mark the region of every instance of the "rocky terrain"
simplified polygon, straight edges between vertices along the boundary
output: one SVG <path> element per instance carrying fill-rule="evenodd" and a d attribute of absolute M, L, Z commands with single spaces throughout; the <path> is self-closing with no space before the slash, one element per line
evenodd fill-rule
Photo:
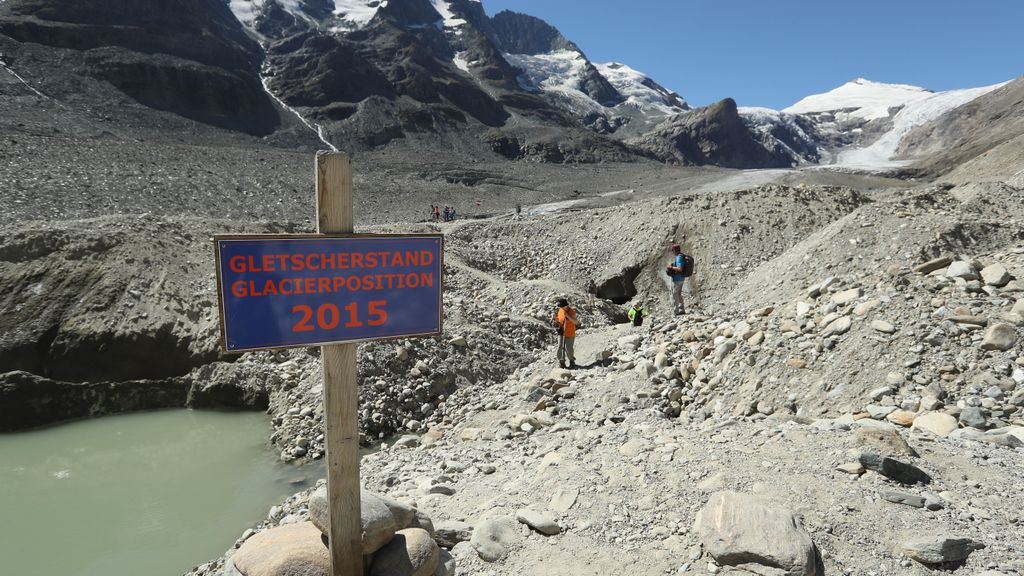
<path fill-rule="evenodd" d="M 1024 565 L 1015 482 L 1024 452 L 1024 355 L 1021 348 L 1024 254 L 1020 190 L 1004 184 L 953 187 L 944 184 L 864 193 L 845 188 L 768 186 L 735 193 L 687 194 L 611 208 L 577 209 L 527 217 L 508 216 L 444 227 L 453 260 L 471 285 L 453 284 L 450 290 L 492 304 L 473 316 L 507 322 L 522 314 L 543 337 L 531 346 L 537 358 L 484 387 L 463 386 L 431 407 L 431 414 L 396 428 L 406 434 L 363 461 L 365 487 L 424 510 L 433 520 L 435 542 L 450 552 L 464 574 L 607 574 L 628 568 L 643 573 L 931 574 L 937 569 L 959 574 L 1016 574 Z M 278 366 L 298 381 L 287 403 L 271 403 L 283 458 L 321 457 L 317 359 L 294 355 Z M 578 343 L 582 371 L 552 370 L 551 331 L 541 324 L 553 295 L 566 292 L 585 311 Z M 671 318 L 661 268 L 674 237 L 697 255 L 699 269 L 689 287 L 692 314 Z M 614 323 L 614 308 L 601 315 L 588 307 L 588 289 L 604 297 L 646 301 L 654 313 L 641 329 Z M 307 519 L 309 494 L 300 494 L 273 512 L 258 530 Z M 382 352 L 404 362 L 413 378 L 442 364 L 429 356 L 418 366 L 400 344 Z M 486 341 L 457 334 L 446 343 L 450 350 L 481 348 Z M 750 542 L 757 530 L 779 531 L 777 537 Z M 221 561 L 199 567 L 197 574 L 218 573 Z M 563 256 L 568 265 L 542 265 Z"/>

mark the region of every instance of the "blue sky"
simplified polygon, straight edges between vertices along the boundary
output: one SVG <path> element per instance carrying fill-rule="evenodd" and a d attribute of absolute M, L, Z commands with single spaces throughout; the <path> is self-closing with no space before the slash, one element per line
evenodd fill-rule
<path fill-rule="evenodd" d="M 846 2 L 822 0 L 482 0 L 489 16 L 506 9 L 541 17 L 573 41 L 595 62 L 620 61 L 642 71 L 698 107 L 731 96 L 742 106 L 786 107 L 807 95 L 827 91 L 857 77 L 883 82 L 911 84 L 935 90 L 984 86 L 1024 75 L 1024 0 L 859 0 Z"/>

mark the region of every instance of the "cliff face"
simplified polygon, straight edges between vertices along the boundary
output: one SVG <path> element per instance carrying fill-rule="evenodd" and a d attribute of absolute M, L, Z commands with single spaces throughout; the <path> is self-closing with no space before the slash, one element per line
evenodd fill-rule
<path fill-rule="evenodd" d="M 260 46 L 249 37 L 225 3 L 214 0 L 143 0 L 115 3 L 93 0 L 13 0 L 0 7 L 0 34 L 18 42 L 74 51 L 81 54 L 85 65 L 75 69 L 76 73 L 107 82 L 144 105 L 208 124 L 258 135 L 269 134 L 280 124 L 271 99 L 263 91 L 258 75 L 262 55 Z"/>

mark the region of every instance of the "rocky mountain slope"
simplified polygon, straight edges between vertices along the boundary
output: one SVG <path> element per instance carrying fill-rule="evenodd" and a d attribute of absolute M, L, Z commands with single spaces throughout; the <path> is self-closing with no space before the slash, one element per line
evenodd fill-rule
<path fill-rule="evenodd" d="M 963 105 L 910 131 L 900 143 L 898 151 L 901 158 L 918 160 L 917 165 L 924 171 L 931 174 L 943 173 L 951 167 L 959 167 L 954 171 L 957 181 L 1005 179 L 1020 175 L 1022 165 L 1021 138 L 1024 133 L 1024 79 L 1018 78 Z"/>

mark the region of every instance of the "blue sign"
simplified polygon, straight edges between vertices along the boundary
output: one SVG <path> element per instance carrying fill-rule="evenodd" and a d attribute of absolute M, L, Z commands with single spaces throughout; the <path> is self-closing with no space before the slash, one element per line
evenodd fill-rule
<path fill-rule="evenodd" d="M 443 237 L 439 235 L 370 235 L 348 236 L 304 235 L 251 235 L 247 236 L 215 236 L 222 342 L 228 352 L 330 344 L 388 338 L 440 335 L 442 323 Z"/>

